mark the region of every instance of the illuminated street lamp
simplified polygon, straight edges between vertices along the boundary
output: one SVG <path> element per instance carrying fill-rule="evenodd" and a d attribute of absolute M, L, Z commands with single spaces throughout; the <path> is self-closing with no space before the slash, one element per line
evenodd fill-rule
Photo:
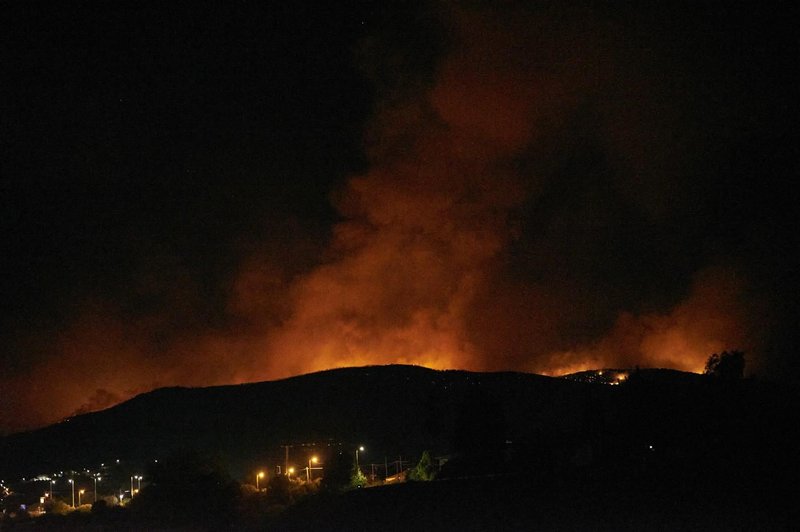
<path fill-rule="evenodd" d="M 50 482 L 50 498 L 53 499 L 54 499 L 54 479 L 51 478 L 49 482 Z"/>
<path fill-rule="evenodd" d="M 363 446 L 359 446 L 355 451 L 356 470 L 360 471 L 359 462 L 359 451 L 363 451 L 365 450 Z"/>
<path fill-rule="evenodd" d="M 144 478 L 140 475 L 134 475 L 136 476 L 131 476 L 131 496 L 132 498 L 134 494 L 139 492 L 141 488 L 141 480 Z M 138 481 L 137 482 L 137 489 L 134 489 L 134 480 Z"/>
<path fill-rule="evenodd" d="M 295 472 L 295 468 L 293 467 L 289 467 L 289 469 L 287 471 L 289 478 Z"/>
<path fill-rule="evenodd" d="M 312 466 L 310 465 L 313 463 L 317 463 L 318 460 L 316 456 L 314 456 L 309 459 L 308 465 L 306 469 L 307 477 L 307 482 L 311 481 L 310 480 L 310 471 Z"/>
<path fill-rule="evenodd" d="M 74 485 L 74 481 L 73 479 L 69 479 L 69 483 L 71 484 L 72 504 L 72 507 L 75 508 L 75 500 Z"/>
<path fill-rule="evenodd" d="M 260 491 L 259 486 L 259 479 L 264 478 L 265 475 L 263 471 L 259 472 L 258 472 L 256 476 L 256 483 L 257 491 Z"/>
<path fill-rule="evenodd" d="M 96 503 L 97 499 L 97 483 L 100 479 L 101 481 L 101 477 L 95 475 L 93 479 L 94 481 L 94 500 Z"/>
<path fill-rule="evenodd" d="M 80 489 L 78 495 L 78 506 L 81 506 L 81 500 L 82 496 L 85 491 L 84 489 Z"/>

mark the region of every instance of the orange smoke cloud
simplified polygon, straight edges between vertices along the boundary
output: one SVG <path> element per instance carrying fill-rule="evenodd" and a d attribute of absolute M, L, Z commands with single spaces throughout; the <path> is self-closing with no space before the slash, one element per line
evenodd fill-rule
<path fill-rule="evenodd" d="M 585 213 L 557 209 L 555 221 L 581 233 L 570 251 L 560 242 L 533 245 L 530 254 L 552 254 L 551 263 L 566 270 L 562 277 L 547 271 L 539 280 L 511 279 L 508 256 L 520 233 L 516 220 L 520 209 L 537 204 L 541 190 L 560 176 L 538 175 L 517 161 L 538 150 L 542 136 L 564 126 L 565 120 L 583 101 L 602 90 L 614 97 L 635 98 L 648 119 L 655 119 L 663 94 L 648 98 L 652 83 L 630 77 L 630 86 L 619 88 L 616 76 L 633 68 L 607 47 L 616 39 L 604 24 L 590 29 L 557 24 L 538 34 L 531 30 L 540 20 L 501 21 L 484 13 L 458 12 L 453 13 L 455 50 L 441 64 L 431 89 L 413 101 L 400 101 L 375 119 L 384 128 L 368 174 L 352 178 L 336 200 L 345 221 L 336 226 L 329 263 L 298 279 L 292 289 L 290 318 L 270 333 L 262 375 L 266 377 L 355 364 L 415 363 L 437 368 L 522 369 L 554 374 L 600 366 L 663 366 L 699 372 L 709 354 L 727 348 L 753 348 L 746 309 L 739 300 L 741 282 L 730 272 L 710 268 L 697 274 L 689 297 L 671 308 L 637 315 L 607 302 L 602 289 L 588 287 L 586 279 L 568 279 L 568 274 L 584 275 L 596 226 L 617 223 L 622 231 L 631 220 L 612 221 L 610 214 L 617 203 L 633 201 L 627 181 L 604 185 L 612 191 L 585 204 Z M 610 128 L 616 149 L 627 149 L 637 129 L 648 130 L 648 124 L 635 123 L 627 112 L 622 125 Z M 654 194 L 664 202 L 672 201 L 660 170 L 654 169 Z M 635 206 L 645 221 L 655 212 L 652 194 Z M 632 170 L 639 173 L 646 157 L 637 152 Z M 600 105 L 600 113 L 619 108 L 616 103 Z M 652 148 L 656 163 L 663 160 L 661 149 Z M 659 134 L 650 132 L 648 138 L 658 144 Z M 589 247 L 586 258 L 578 255 L 583 246 Z M 386 146 L 398 138 L 401 146 Z M 633 294 L 631 304 L 641 304 Z"/>
<path fill-rule="evenodd" d="M 374 161 L 369 173 L 351 179 L 337 202 L 342 213 L 349 218 L 334 229 L 333 260 L 298 281 L 293 290 L 293 316 L 270 338 L 265 375 L 272 375 L 355 364 L 414 363 L 438 368 L 477 367 L 483 355 L 477 352 L 467 329 L 468 318 L 473 309 L 476 292 L 486 285 L 500 255 L 514 234 L 509 215 L 526 200 L 526 184 L 503 164 L 529 142 L 531 126 L 528 109 L 532 104 L 530 89 L 491 61 L 499 55 L 511 56 L 512 50 L 500 48 L 489 52 L 479 46 L 463 49 L 463 53 L 443 65 L 434 88 L 420 104 L 431 111 L 420 115 L 414 139 L 404 157 Z M 463 42 L 472 42 L 473 34 L 462 35 Z M 465 68 L 479 60 L 478 69 Z M 392 127 L 385 118 L 378 119 L 386 127 Z"/>
<path fill-rule="evenodd" d="M 690 265 L 674 276 L 683 290 L 689 272 L 699 270 L 685 300 L 650 305 L 640 289 L 672 277 L 671 273 L 633 280 L 626 262 L 639 262 L 631 242 L 660 259 L 680 248 L 680 241 L 653 245 L 650 234 L 661 234 L 650 225 L 636 235 L 637 224 L 658 223 L 670 205 L 686 199 L 659 163 L 681 157 L 665 150 L 673 136 L 671 127 L 650 127 L 661 118 L 663 93 L 653 95 L 652 80 L 639 79 L 631 47 L 616 48 L 621 37 L 604 23 L 582 25 L 518 12 L 502 19 L 490 14 L 456 10 L 449 14 L 453 40 L 429 88 L 380 106 L 370 131 L 369 170 L 350 179 L 333 197 L 340 216 L 320 265 L 292 270 L 280 245 L 243 259 L 230 283 L 224 323 L 184 332 L 174 327 L 168 310 L 140 319 L 128 320 L 122 310 L 105 307 L 84 312 L 61 337 L 50 360 L 37 365 L 11 387 L 25 427 L 51 421 L 75 411 L 96 408 L 157 386 L 226 384 L 275 378 L 335 367 L 370 364 L 408 363 L 437 368 L 532 371 L 555 375 L 595 367 L 661 366 L 699 372 L 709 354 L 732 348 L 754 351 L 757 347 L 744 282 L 727 269 Z M 646 108 L 647 121 L 636 113 Z"/>
<path fill-rule="evenodd" d="M 710 354 L 735 349 L 753 353 L 755 349 L 751 315 L 756 309 L 744 299 L 745 286 L 733 271 L 717 268 L 710 268 L 697 274 L 688 298 L 666 313 L 649 313 L 636 316 L 629 312 L 622 312 L 607 335 L 599 340 L 570 350 L 551 353 L 531 369 L 545 374 L 558 375 L 595 368 L 627 368 L 636 365 L 647 367 L 661 367 L 701 373 Z"/>

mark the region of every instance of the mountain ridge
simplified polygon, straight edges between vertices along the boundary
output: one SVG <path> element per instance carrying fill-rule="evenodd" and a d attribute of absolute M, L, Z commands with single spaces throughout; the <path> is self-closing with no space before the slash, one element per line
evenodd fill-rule
<path fill-rule="evenodd" d="M 365 439 L 378 441 L 389 450 L 391 439 L 400 440 L 396 447 L 444 444 L 449 436 L 443 433 L 420 437 L 404 437 L 405 429 L 380 421 L 397 410 L 398 424 L 408 424 L 420 418 L 420 412 L 430 408 L 433 416 L 439 416 L 439 405 L 446 404 L 441 415 L 448 417 L 457 406 L 461 393 L 448 402 L 448 387 L 464 387 L 484 381 L 550 381 L 551 377 L 513 372 L 478 373 L 461 370 L 434 370 L 420 366 L 390 365 L 339 368 L 262 382 L 204 387 L 164 387 L 141 394 L 104 410 L 73 416 L 53 425 L 0 438 L 0 472 L 17 470 L 20 461 L 45 470 L 84 465 L 88 461 L 110 460 L 117 454 L 130 460 L 147 461 L 178 447 L 193 445 L 228 455 L 244 452 L 258 455 L 258 447 L 271 447 L 293 441 L 320 440 L 348 441 Z M 239 426 L 245 426 L 237 442 L 227 436 Z M 102 457 L 92 457 L 91 448 L 103 448 Z M 13 454 L 21 459 L 8 459 Z"/>
<path fill-rule="evenodd" d="M 165 387 L 145 393 L 105 410 L 76 416 L 52 426 L 0 438 L 0 478 L 40 474 L 52 471 L 89 468 L 118 459 L 142 465 L 179 449 L 191 448 L 220 457 L 233 474 L 243 474 L 259 464 L 283 464 L 285 445 L 351 452 L 358 444 L 367 446 L 372 462 L 393 456 L 414 456 L 427 448 L 441 454 L 464 452 L 470 438 L 497 450 L 511 444 L 520 457 L 528 450 L 547 463 L 567 463 L 577 447 L 590 445 L 607 454 L 634 455 L 645 442 L 662 441 L 671 446 L 676 457 L 693 461 L 710 460 L 716 450 L 696 444 L 710 429 L 719 431 L 716 442 L 745 437 L 751 447 L 759 432 L 768 433 L 787 425 L 785 406 L 795 395 L 762 383 L 746 381 L 727 383 L 696 374 L 654 369 L 628 370 L 595 370 L 571 376 L 553 377 L 517 372 L 473 372 L 462 370 L 434 370 L 418 366 L 390 365 L 333 369 L 271 381 L 208 387 Z M 607 382 L 585 381 L 601 372 L 625 372 L 625 381 Z"/>

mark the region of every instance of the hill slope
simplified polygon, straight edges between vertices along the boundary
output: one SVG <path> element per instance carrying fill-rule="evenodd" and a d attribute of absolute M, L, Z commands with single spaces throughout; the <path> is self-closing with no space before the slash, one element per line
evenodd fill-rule
<path fill-rule="evenodd" d="M 417 455 L 422 450 L 488 458 L 466 463 L 468 473 L 477 471 L 479 463 L 495 472 L 523 467 L 552 472 L 590 465 L 612 471 L 628 468 L 679 472 L 694 482 L 711 471 L 747 475 L 781 474 L 796 463 L 789 434 L 796 421 L 798 394 L 793 390 L 756 382 L 721 382 L 695 375 L 665 370 L 636 371 L 617 386 L 587 381 L 587 374 L 567 380 L 520 373 L 476 373 L 394 365 L 331 370 L 277 381 L 206 388 L 162 388 L 103 411 L 84 415 L 39 430 L 12 435 L 0 441 L 0 477 L 28 476 L 59 470 L 93 468 L 117 458 L 140 465 L 185 446 L 219 456 L 234 475 L 240 475 L 259 464 L 282 464 L 283 445 L 316 443 L 316 447 L 330 445 L 349 452 L 359 443 L 369 448 L 365 461 L 383 461 L 384 456 Z"/>
<path fill-rule="evenodd" d="M 543 411 L 546 401 L 577 387 L 574 383 L 535 375 L 514 373 L 473 373 L 461 371 L 438 371 L 412 366 L 381 366 L 332 370 L 281 380 L 242 385 L 201 388 L 163 388 L 141 395 L 107 410 L 78 416 L 42 429 L 8 436 L 0 444 L 0 472 L 6 476 L 72 468 L 77 469 L 116 458 L 142 462 L 163 456 L 172 449 L 186 446 L 220 454 L 236 463 L 238 457 L 256 457 L 287 443 L 324 442 L 344 443 L 367 442 L 373 448 L 391 456 L 424 448 L 448 448 L 456 413 L 470 390 L 480 389 L 498 398 L 509 410 L 505 415 L 512 418 L 533 406 Z"/>

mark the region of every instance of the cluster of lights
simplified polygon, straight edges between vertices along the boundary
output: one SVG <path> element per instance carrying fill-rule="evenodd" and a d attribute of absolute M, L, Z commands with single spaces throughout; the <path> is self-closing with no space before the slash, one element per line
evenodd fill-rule
<path fill-rule="evenodd" d="M 140 475 L 133 475 L 135 476 L 131 476 L 131 497 L 133 497 L 133 495 L 138 494 L 141 488 L 141 481 L 144 477 Z M 134 489 L 134 480 L 138 481 L 137 482 L 137 487 L 138 488 Z"/>
<path fill-rule="evenodd" d="M 614 385 L 618 385 L 626 380 L 628 376 L 627 373 L 617 373 L 615 380 L 610 382 L 609 384 Z"/>
<path fill-rule="evenodd" d="M 309 457 L 307 467 L 301 468 L 301 472 L 304 468 L 306 475 L 306 480 L 307 482 L 311 480 L 311 469 L 322 469 L 322 466 L 314 467 L 314 465 L 319 463 L 319 459 L 316 455 Z M 264 471 L 259 471 L 255 473 L 256 487 L 257 491 L 261 491 L 261 481 L 266 477 Z M 285 471 L 286 476 L 291 477 L 298 470 L 293 466 L 288 466 Z M 356 450 L 356 452 L 364 450 L 363 445 Z M 280 467 L 278 469 L 280 472 Z"/>
<path fill-rule="evenodd" d="M 85 475 L 90 477 L 94 484 L 94 500 L 97 500 L 97 483 L 103 479 L 100 472 L 93 472 L 89 469 L 84 468 L 81 472 L 73 471 L 67 472 L 71 478 L 66 479 L 69 484 L 73 508 L 76 508 L 76 482 L 73 475 Z M 22 482 L 48 482 L 50 490 L 44 493 L 44 498 L 55 498 L 55 480 L 67 476 L 64 471 L 59 471 L 51 475 L 41 474 L 29 479 L 23 477 Z M 308 461 L 308 466 L 304 468 L 306 472 L 306 480 L 310 482 L 312 469 L 322 469 L 321 466 L 313 467 L 320 462 L 317 456 L 311 456 Z M 134 475 L 130 477 L 131 483 L 131 497 L 139 493 L 141 488 L 142 475 Z M 7 496 L 13 492 L 5 485 L 5 480 L 0 480 L 0 495 Z M 81 488 L 77 490 L 77 506 L 81 505 L 86 490 Z M 256 482 L 257 488 L 266 475 L 262 470 L 256 474 Z M 293 476 L 296 471 L 295 467 L 288 467 L 286 471 L 287 476 Z M 364 446 L 360 446 L 355 449 L 356 461 L 358 461 L 358 453 L 365 450 Z M 107 469 L 106 463 L 100 463 L 100 470 Z M 120 464 L 120 459 L 115 459 L 115 464 Z M 124 495 L 120 492 L 120 501 Z M 136 480 L 137 486 L 133 487 Z M 154 459 L 155 464 L 159 460 Z"/>
<path fill-rule="evenodd" d="M 86 489 L 76 485 L 81 479 L 76 480 L 76 477 L 89 477 L 93 483 L 94 500 L 98 500 L 97 488 L 98 482 L 102 482 L 103 478 L 103 471 L 108 471 L 109 467 L 105 462 L 100 464 L 99 469 L 95 472 L 87 468 L 77 471 L 60 471 L 49 474 L 42 474 L 32 477 L 22 477 L 21 482 L 26 483 L 45 482 L 49 483 L 49 490 L 44 492 L 42 499 L 55 498 L 55 484 L 60 479 L 65 479 L 69 484 L 69 491 L 68 493 L 71 498 L 71 504 L 73 508 L 82 504 Z M 139 493 L 141 486 L 141 481 L 145 478 L 141 475 L 135 475 L 131 477 L 131 496 Z M 14 492 L 6 485 L 4 480 L 0 480 L 0 497 L 6 497 Z M 115 459 L 111 465 L 120 464 L 121 459 Z M 134 488 L 134 480 L 139 484 Z M 159 462 L 156 458 L 154 462 Z"/>
<path fill-rule="evenodd" d="M 564 376 L 564 377 L 574 381 L 590 383 L 596 383 L 608 385 L 618 385 L 627 380 L 629 375 L 629 371 L 617 370 L 590 370 Z"/>

